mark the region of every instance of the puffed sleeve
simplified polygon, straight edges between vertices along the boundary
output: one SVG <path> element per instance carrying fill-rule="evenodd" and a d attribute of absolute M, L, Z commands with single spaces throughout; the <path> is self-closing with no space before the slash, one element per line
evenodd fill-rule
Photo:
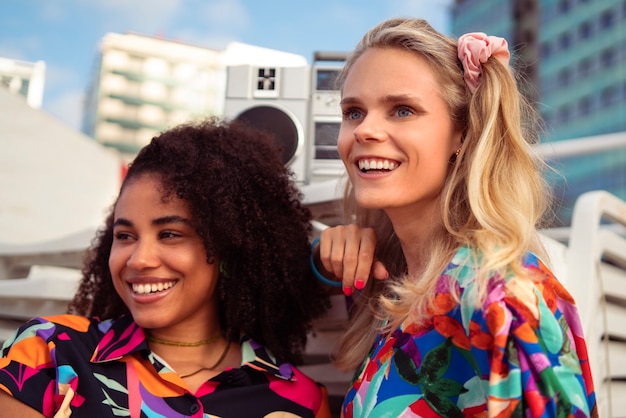
<path fill-rule="evenodd" d="M 50 417 L 54 415 L 55 371 L 49 347 L 45 337 L 46 331 L 54 327 L 53 323 L 35 319 L 20 327 L 12 337 L 5 342 L 0 353 L 0 389 L 45 415 Z"/>
<path fill-rule="evenodd" d="M 318 384 L 321 394 L 322 400 L 321 398 L 321 403 L 318 409 L 315 413 L 315 418 L 331 418 L 331 414 L 328 393 L 327 389 L 323 384 Z"/>
<path fill-rule="evenodd" d="M 512 277 L 490 288 L 484 312 L 486 324 L 493 339 L 493 348 L 490 359 L 489 394 L 488 408 L 490 416 L 511 416 L 546 417 L 563 416 L 590 417 L 597 416 L 594 390 L 584 337 L 575 302 L 569 293 L 540 260 L 530 254 L 525 261 L 532 274 L 532 280 Z"/>

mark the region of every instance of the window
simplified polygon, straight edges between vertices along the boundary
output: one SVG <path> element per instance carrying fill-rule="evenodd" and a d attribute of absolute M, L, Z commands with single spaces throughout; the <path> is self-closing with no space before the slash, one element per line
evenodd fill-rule
<path fill-rule="evenodd" d="M 569 85 L 571 81 L 571 70 L 567 68 L 565 68 L 559 72 L 558 77 L 557 84 L 562 87 L 565 87 Z"/>
<path fill-rule="evenodd" d="M 582 78 L 586 77 L 590 74 L 592 65 L 592 62 L 590 58 L 585 58 L 579 63 L 578 67 L 578 71 L 580 78 Z"/>
<path fill-rule="evenodd" d="M 30 80 L 28 79 L 23 79 L 21 84 L 20 93 L 20 94 L 24 96 L 28 96 L 28 92 L 30 83 Z"/>
<path fill-rule="evenodd" d="M 602 51 L 600 58 L 601 63 L 602 67 L 609 67 L 613 66 L 616 62 L 616 54 L 614 50 L 615 49 L 609 48 Z"/>
<path fill-rule="evenodd" d="M 544 121 L 547 125 L 549 125 L 551 124 L 553 120 L 553 116 L 552 112 L 546 111 L 544 113 L 543 111 L 542 117 Z"/>
<path fill-rule="evenodd" d="M 615 86 L 611 86 L 604 88 L 601 92 L 600 99 L 600 103 L 601 107 L 607 107 L 614 103 L 617 100 L 618 92 Z"/>
<path fill-rule="evenodd" d="M 591 109 L 591 100 L 588 96 L 581 99 L 580 100 L 578 105 L 579 113 L 582 115 L 587 115 L 590 113 Z"/>
<path fill-rule="evenodd" d="M 127 64 L 129 70 L 133 72 L 140 73 L 142 73 L 145 60 L 145 57 L 140 56 L 131 54 L 129 54 Z"/>
<path fill-rule="evenodd" d="M 600 18 L 600 28 L 603 29 L 607 29 L 611 27 L 612 27 L 615 22 L 615 18 L 614 14 L 612 10 L 608 10 L 603 13 L 602 14 Z"/>
<path fill-rule="evenodd" d="M 559 38 L 559 45 L 560 49 L 565 50 L 569 49 L 571 45 L 571 38 L 569 32 L 564 32 L 566 33 L 561 34 Z"/>
<path fill-rule="evenodd" d="M 542 59 L 546 59 L 550 57 L 552 54 L 552 46 L 550 43 L 546 42 L 540 45 L 542 46 L 540 48 L 541 52 L 541 57 Z"/>
<path fill-rule="evenodd" d="M 591 24 L 589 21 L 585 21 L 579 25 L 579 37 L 582 39 L 587 39 L 591 37 Z"/>
<path fill-rule="evenodd" d="M 563 123 L 569 121 L 571 112 L 570 108 L 568 105 L 564 105 L 559 108 L 558 117 L 558 122 Z"/>

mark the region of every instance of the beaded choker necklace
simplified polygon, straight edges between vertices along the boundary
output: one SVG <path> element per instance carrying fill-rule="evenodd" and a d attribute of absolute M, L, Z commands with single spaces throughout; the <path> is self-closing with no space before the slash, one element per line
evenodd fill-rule
<path fill-rule="evenodd" d="M 168 340 L 160 339 L 152 336 L 146 333 L 146 338 L 148 341 L 164 345 L 174 346 L 181 347 L 196 347 L 216 342 L 220 340 L 222 336 L 221 334 L 216 336 L 211 337 L 207 339 L 194 342 L 183 342 Z"/>

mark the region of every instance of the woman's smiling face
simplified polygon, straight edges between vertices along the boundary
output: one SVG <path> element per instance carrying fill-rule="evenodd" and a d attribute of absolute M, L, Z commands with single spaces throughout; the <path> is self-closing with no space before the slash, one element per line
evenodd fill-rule
<path fill-rule="evenodd" d="M 135 321 L 143 328 L 165 330 L 172 327 L 204 324 L 204 328 L 209 327 L 208 321 L 216 323 L 216 302 L 214 296 L 218 275 L 216 263 L 209 265 L 203 241 L 194 228 L 188 203 L 174 196 L 163 199 L 162 187 L 158 177 L 150 174 L 142 174 L 125 185 L 116 204 L 114 214 L 114 236 L 109 261 L 109 265 L 116 290 L 130 311 Z"/>
<path fill-rule="evenodd" d="M 450 167 L 449 159 L 461 145 L 461 132 L 455 128 L 450 118 L 447 104 L 442 97 L 437 76 L 425 60 L 414 53 L 399 48 L 369 48 L 355 61 L 344 82 L 341 102 L 343 117 L 338 140 L 338 148 L 354 188 L 356 200 L 362 207 L 390 210 L 410 208 L 415 215 L 416 211 L 432 211 L 439 197 Z"/>

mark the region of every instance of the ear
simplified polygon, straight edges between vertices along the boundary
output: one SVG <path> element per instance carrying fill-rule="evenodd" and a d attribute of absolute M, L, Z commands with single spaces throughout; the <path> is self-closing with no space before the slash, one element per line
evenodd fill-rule
<path fill-rule="evenodd" d="M 453 134 L 452 140 L 450 143 L 450 155 L 454 154 L 461 148 L 464 141 L 464 130 L 457 128 Z"/>

